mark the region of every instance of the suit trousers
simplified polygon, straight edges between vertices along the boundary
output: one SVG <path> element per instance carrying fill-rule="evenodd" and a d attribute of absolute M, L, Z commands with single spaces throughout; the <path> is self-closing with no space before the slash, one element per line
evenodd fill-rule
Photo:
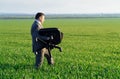
<path fill-rule="evenodd" d="M 35 55 L 36 55 L 35 66 L 37 67 L 42 66 L 42 65 L 44 59 L 44 55 L 45 56 L 47 60 L 49 65 L 55 64 L 54 63 L 54 61 L 51 55 L 49 54 L 48 49 L 44 48 L 42 49 L 38 51 L 37 51 Z"/>

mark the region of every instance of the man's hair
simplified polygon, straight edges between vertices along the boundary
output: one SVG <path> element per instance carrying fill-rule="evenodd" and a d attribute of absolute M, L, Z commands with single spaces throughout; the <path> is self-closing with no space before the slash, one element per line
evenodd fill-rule
<path fill-rule="evenodd" d="M 46 14 L 43 14 L 45 13 L 39 12 L 35 15 L 35 19 L 40 19 L 38 18 L 42 16 Z"/>

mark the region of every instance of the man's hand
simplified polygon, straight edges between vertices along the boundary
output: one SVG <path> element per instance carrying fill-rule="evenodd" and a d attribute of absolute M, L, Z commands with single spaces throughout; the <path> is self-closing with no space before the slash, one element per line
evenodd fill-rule
<path fill-rule="evenodd" d="M 54 39 L 52 35 L 50 38 L 52 41 Z"/>
<path fill-rule="evenodd" d="M 54 39 L 53 36 L 51 36 L 46 39 L 48 40 L 53 40 Z"/>

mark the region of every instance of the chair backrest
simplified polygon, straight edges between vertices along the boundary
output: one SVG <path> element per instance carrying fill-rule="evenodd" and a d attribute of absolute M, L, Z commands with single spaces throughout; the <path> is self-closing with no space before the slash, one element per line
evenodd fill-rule
<path fill-rule="evenodd" d="M 59 42 L 60 44 L 63 38 L 63 33 L 61 32 L 60 31 L 58 28 L 44 28 L 39 30 L 39 34 L 43 36 L 48 36 L 49 37 L 53 36 L 53 40 L 49 41 L 45 41 L 48 43 L 51 43 L 55 45 L 59 44 Z"/>

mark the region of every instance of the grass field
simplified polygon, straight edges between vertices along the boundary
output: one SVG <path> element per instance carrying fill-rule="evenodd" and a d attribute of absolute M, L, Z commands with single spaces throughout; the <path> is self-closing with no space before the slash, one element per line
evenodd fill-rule
<path fill-rule="evenodd" d="M 46 59 L 44 59 L 43 67 L 38 70 L 34 69 L 34 63 L 35 57 L 31 49 L 31 39 L 30 30 L 33 20 L 29 19 L 24 19 L 0 20 L 0 79 L 120 79 L 120 18 L 82 18 L 80 19 L 49 19 L 45 21 L 44 27 L 57 27 L 61 29 L 61 30 L 64 34 L 64 38 L 61 44 L 59 45 L 63 48 L 63 52 L 61 53 L 56 49 L 53 50 L 52 53 L 53 56 L 55 61 L 55 65 L 50 67 L 47 63 Z"/>

